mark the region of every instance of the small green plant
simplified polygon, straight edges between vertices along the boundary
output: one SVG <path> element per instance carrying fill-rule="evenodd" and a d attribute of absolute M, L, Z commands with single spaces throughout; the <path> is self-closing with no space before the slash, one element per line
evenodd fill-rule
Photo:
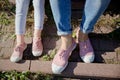
<path fill-rule="evenodd" d="M 11 22 L 8 15 L 6 14 L 8 13 L 3 12 L 1 13 L 0 14 L 0 25 L 7 25 L 11 23 Z"/>
<path fill-rule="evenodd" d="M 10 39 L 15 39 L 16 37 L 16 35 L 15 34 L 11 34 Z"/>
<path fill-rule="evenodd" d="M 52 78 L 52 75 L 45 74 L 39 73 L 35 74 L 38 76 L 38 79 L 35 80 L 52 80 L 53 76 Z"/>
<path fill-rule="evenodd" d="M 51 60 L 49 55 L 47 54 L 45 55 L 41 58 L 45 61 L 50 61 Z"/>
<path fill-rule="evenodd" d="M 57 51 L 57 49 L 53 49 L 50 54 L 51 55 L 49 55 L 51 59 L 53 59 Z"/>
<path fill-rule="evenodd" d="M 47 54 L 42 57 L 43 60 L 48 61 L 52 60 L 54 57 L 56 53 L 57 49 L 54 49 L 50 51 L 50 54 Z"/>
<path fill-rule="evenodd" d="M 115 21 L 117 26 L 120 26 L 120 18 L 118 18 L 113 21 Z"/>

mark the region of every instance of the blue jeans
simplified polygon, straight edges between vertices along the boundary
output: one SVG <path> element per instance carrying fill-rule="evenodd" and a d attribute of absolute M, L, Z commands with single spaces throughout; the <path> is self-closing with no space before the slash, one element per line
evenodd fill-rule
<path fill-rule="evenodd" d="M 70 0 L 50 0 L 51 7 L 53 12 L 54 18 L 57 26 L 58 32 L 59 35 L 63 35 L 61 34 L 65 35 L 70 34 L 72 31 L 70 21 L 71 23 L 70 19 L 71 21 L 71 4 Z M 15 25 L 15 30 L 16 34 L 25 34 L 26 18 L 27 14 L 30 1 L 31 0 L 16 0 L 16 10 Z M 43 29 L 44 17 L 44 6 L 45 0 L 33 0 L 34 12 L 34 16 L 35 28 L 33 29 L 37 29 L 41 30 Z"/>
<path fill-rule="evenodd" d="M 71 20 L 71 0 L 50 0 L 50 3 L 54 19 L 57 27 L 57 31 L 58 35 L 67 35 L 72 33 Z M 88 33 L 92 31 L 94 26 L 98 19 L 105 10 L 107 7 L 110 1 L 111 0 L 86 0 L 85 7 L 84 6 L 84 11 L 81 24 L 80 25 L 80 30 L 84 33 Z M 24 34 L 25 32 L 26 18 L 28 10 L 30 0 L 16 0 L 16 15 L 15 24 L 16 30 L 16 34 Z M 34 10 L 35 29 L 39 29 L 41 30 L 43 29 L 44 17 L 44 4 L 45 0 L 33 0 Z"/>
<path fill-rule="evenodd" d="M 26 19 L 29 5 L 30 1 L 31 0 L 16 0 L 16 9 L 15 24 L 15 30 L 16 34 L 25 34 Z M 35 25 L 34 29 L 38 29 L 42 30 L 43 29 L 44 19 L 44 6 L 45 0 L 33 0 L 34 12 L 34 23 L 35 21 L 34 25 Z"/>
<path fill-rule="evenodd" d="M 55 22 L 56 22 L 56 24 L 58 31 L 57 30 L 58 35 L 64 35 L 71 34 L 72 30 L 70 22 L 71 22 L 71 0 L 50 0 L 52 10 Z M 82 32 L 87 34 L 88 33 L 92 31 L 93 31 L 94 26 L 98 19 L 105 10 L 107 7 L 110 1 L 111 0 L 86 0 L 86 1 L 83 14 L 82 19 L 82 21 L 80 25 L 80 29 Z"/>
<path fill-rule="evenodd" d="M 57 28 L 57 34 L 60 35 L 67 35 L 72 33 L 71 20 L 71 0 L 50 0 L 50 3 L 53 15 Z"/>
<path fill-rule="evenodd" d="M 83 14 L 82 19 L 82 21 L 80 25 L 80 30 L 84 33 L 91 33 L 89 32 L 93 31 L 94 26 L 97 21 L 102 14 L 104 12 L 108 5 L 110 1 L 111 0 L 86 0 L 86 1 Z"/>

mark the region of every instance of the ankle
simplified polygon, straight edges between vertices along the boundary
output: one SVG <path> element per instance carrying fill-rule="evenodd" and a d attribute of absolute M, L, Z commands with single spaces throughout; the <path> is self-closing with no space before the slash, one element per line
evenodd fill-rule
<path fill-rule="evenodd" d="M 17 39 L 16 37 L 16 41 L 17 45 L 20 45 L 25 43 L 24 39 L 24 35 L 22 34 L 20 35 L 16 35 Z"/>
<path fill-rule="evenodd" d="M 84 32 L 79 32 L 79 39 L 78 37 L 79 42 L 82 42 L 88 40 L 88 34 L 82 33 Z"/>
<path fill-rule="evenodd" d="M 25 44 L 25 42 L 18 42 L 17 41 L 16 46 L 24 46 Z"/>
<path fill-rule="evenodd" d="M 72 44 L 72 36 L 70 35 L 66 35 L 68 36 L 61 36 L 62 43 L 61 48 L 66 49 Z"/>
<path fill-rule="evenodd" d="M 33 37 L 33 41 L 37 41 L 41 40 L 41 37 Z"/>
<path fill-rule="evenodd" d="M 72 35 L 71 34 L 69 35 L 65 35 L 61 36 L 61 39 L 64 40 L 71 40 L 72 39 Z"/>
<path fill-rule="evenodd" d="M 34 38 L 41 38 L 41 36 L 42 30 L 36 29 L 34 31 L 34 36 L 33 34 Z"/>

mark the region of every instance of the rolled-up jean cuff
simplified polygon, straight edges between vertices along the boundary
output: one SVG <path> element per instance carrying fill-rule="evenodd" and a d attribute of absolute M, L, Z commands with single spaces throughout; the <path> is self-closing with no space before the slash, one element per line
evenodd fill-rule
<path fill-rule="evenodd" d="M 87 30 L 87 31 L 83 29 L 81 29 L 79 30 L 85 34 L 88 34 L 94 30 Z"/>
<path fill-rule="evenodd" d="M 43 27 L 34 27 L 34 29 L 43 30 Z"/>
<path fill-rule="evenodd" d="M 24 35 L 26 33 L 17 33 L 17 32 L 14 34 L 19 35 Z"/>
<path fill-rule="evenodd" d="M 62 32 L 57 31 L 57 33 L 59 36 L 72 34 L 72 31 Z"/>

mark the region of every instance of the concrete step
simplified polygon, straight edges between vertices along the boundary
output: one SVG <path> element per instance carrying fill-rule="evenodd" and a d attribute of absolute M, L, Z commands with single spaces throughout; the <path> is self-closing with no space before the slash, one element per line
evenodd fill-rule
<path fill-rule="evenodd" d="M 114 79 L 120 79 L 120 65 L 118 64 L 102 64 L 94 63 L 90 63 L 86 64 L 88 63 L 73 62 L 69 62 L 69 65 L 67 67 L 63 72 L 64 73 L 57 75 L 59 74 L 55 74 L 54 75 L 58 76 L 67 77 L 82 78 L 106 78 L 107 80 L 107 78 L 111 79 L 109 78 Z M 48 74 L 53 74 L 52 72 L 51 69 L 51 61 L 41 61 L 35 60 L 29 61 L 31 60 L 23 61 L 20 63 L 12 63 L 8 60 L 3 59 L 5 60 L 0 60 L 0 71 L 5 71 L 16 70 L 20 72 L 25 71 L 36 72 L 40 72 Z"/>

